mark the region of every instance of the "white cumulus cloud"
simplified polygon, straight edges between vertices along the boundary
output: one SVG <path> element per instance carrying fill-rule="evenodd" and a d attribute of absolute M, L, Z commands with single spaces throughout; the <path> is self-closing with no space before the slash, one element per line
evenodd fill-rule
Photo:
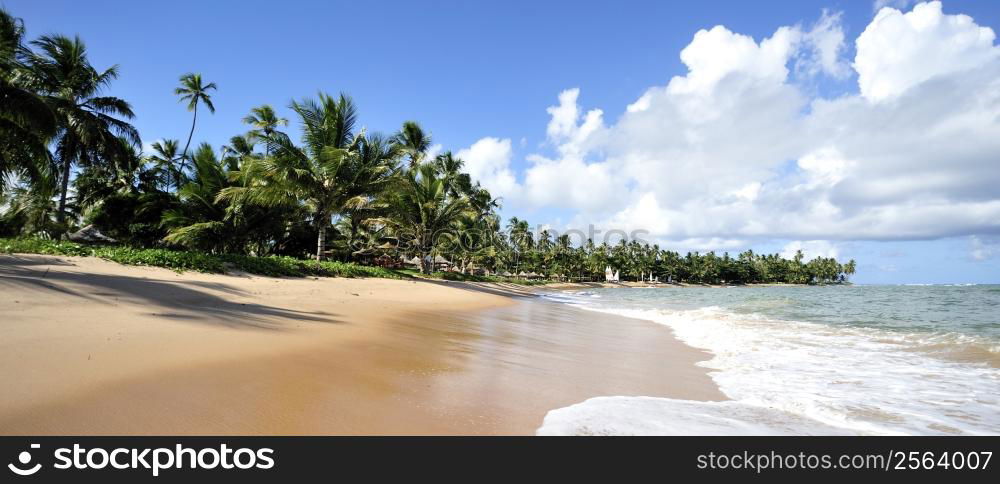
<path fill-rule="evenodd" d="M 486 137 L 477 141 L 468 148 L 459 151 L 456 156 L 465 162 L 464 170 L 475 180 L 481 183 L 490 190 L 492 196 L 506 199 L 517 198 L 519 189 L 510 165 L 512 154 L 511 140 Z"/>
<path fill-rule="evenodd" d="M 510 157 L 499 157 L 483 175 L 485 186 L 519 194 L 522 203 L 570 209 L 572 223 L 647 230 L 655 240 L 700 243 L 776 239 L 829 242 L 834 249 L 840 240 L 904 240 L 1000 233 L 1000 78 L 1000 59 L 992 31 L 965 15 L 945 13 L 940 2 L 928 2 L 905 12 L 883 7 L 856 40 L 856 57 L 851 64 L 842 58 L 846 41 L 837 13 L 825 12 L 808 28 L 779 26 L 771 36 L 758 40 L 720 26 L 699 31 L 679 54 L 688 71 L 648 90 L 622 110 L 613 123 L 608 123 L 602 110 L 584 108 L 580 89 L 568 89 L 559 94 L 545 134 L 552 152 L 529 153 L 522 171 L 513 172 Z M 853 67 L 857 74 L 857 93 L 826 99 L 797 84 L 792 69 L 844 79 Z"/>
<path fill-rule="evenodd" d="M 915 86 L 936 76 L 943 76 L 969 70 L 997 60 L 1000 50 L 992 44 L 996 36 L 991 28 L 978 26 L 968 15 L 945 15 L 940 2 L 919 3 L 911 11 L 904 14 L 899 10 L 887 7 L 879 10 L 874 19 L 856 41 L 857 53 L 854 66 L 858 73 L 861 94 L 870 100 L 879 101 L 895 97 Z"/>

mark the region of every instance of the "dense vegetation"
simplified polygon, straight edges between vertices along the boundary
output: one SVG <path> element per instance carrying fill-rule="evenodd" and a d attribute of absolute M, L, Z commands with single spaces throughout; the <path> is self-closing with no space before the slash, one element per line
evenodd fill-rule
<path fill-rule="evenodd" d="M 514 217 L 504 226 L 498 214 L 501 202 L 463 171 L 463 161 L 449 152 L 430 157 L 431 138 L 417 122 L 407 121 L 396 134 L 383 135 L 358 129 L 359 112 L 350 96 L 321 94 L 289 103 L 302 138 L 296 143 L 283 129 L 290 123 L 267 104 L 255 108 L 242 119 L 249 129 L 217 149 L 206 143 L 193 145 L 200 114 L 215 113 L 212 95 L 219 87 L 195 73 L 183 74 L 174 93 L 193 116 L 184 141 L 166 138 L 142 153 L 139 132 L 129 123 L 135 114 L 127 101 L 107 94 L 118 75 L 117 65 L 102 69 L 91 66 L 83 40 L 59 35 L 43 36 L 28 42 L 21 21 L 0 10 L 0 238 L 0 251 L 93 255 L 120 262 L 216 272 L 229 268 L 270 275 L 394 275 L 400 273 L 370 266 L 397 266 L 401 260 L 417 260 L 426 275 L 442 268 L 435 262 L 444 257 L 459 274 L 445 273 L 451 279 L 493 280 L 495 274 L 577 280 L 603 280 L 606 266 L 620 270 L 622 280 L 649 279 L 710 283 L 823 283 L 845 281 L 856 265 L 822 257 L 806 262 L 800 253 L 791 260 L 746 251 L 737 256 L 672 252 L 631 239 L 599 244 L 542 231 L 536 234 L 527 222 Z M 56 241 L 89 224 L 118 244 L 91 247 Z"/>
<path fill-rule="evenodd" d="M 193 271 L 211 273 L 220 273 L 237 271 L 274 277 L 285 276 L 297 277 L 310 276 L 399 278 L 408 277 L 404 272 L 335 261 L 312 261 L 283 256 L 273 256 L 261 257 L 231 254 L 209 254 L 191 251 L 170 250 L 159 248 L 141 248 L 114 246 L 85 245 L 73 242 L 23 238 L 13 239 L 0 239 L 0 253 L 20 253 L 71 256 L 93 256 L 123 264 L 168 268 L 178 271 Z"/>

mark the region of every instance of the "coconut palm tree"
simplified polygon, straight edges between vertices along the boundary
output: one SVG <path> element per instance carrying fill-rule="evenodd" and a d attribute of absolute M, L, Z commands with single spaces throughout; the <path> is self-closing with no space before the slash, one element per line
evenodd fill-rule
<path fill-rule="evenodd" d="M 265 154 L 270 157 L 271 151 L 271 137 L 278 133 L 277 128 L 283 126 L 287 126 L 288 120 L 285 118 L 278 117 L 273 108 L 267 104 L 253 108 L 249 114 L 242 119 L 244 123 L 250 125 L 253 129 L 248 133 L 254 138 L 264 139 L 265 143 Z"/>
<path fill-rule="evenodd" d="M 4 206 L 5 210 L 0 215 L 0 229 L 3 229 L 4 236 L 34 235 L 40 233 L 46 233 L 50 235 L 55 235 L 60 231 L 53 224 L 52 216 L 56 211 L 56 207 L 53 201 L 54 189 L 53 185 L 42 185 L 34 186 L 23 184 L 15 184 L 8 190 L 0 194 L 0 206 Z"/>
<path fill-rule="evenodd" d="M 67 194 L 72 166 L 76 164 L 84 166 L 101 163 L 110 164 L 128 156 L 121 139 L 132 145 L 141 145 L 139 133 L 131 124 L 120 118 L 130 119 L 134 117 L 130 104 L 120 98 L 100 95 L 118 76 L 118 67 L 114 66 L 102 71 L 95 69 L 88 60 L 86 47 L 79 37 L 72 38 L 56 35 L 41 37 L 32 43 L 40 52 L 30 54 L 28 58 L 30 85 L 43 94 L 43 98 L 55 115 L 57 123 L 57 132 L 54 142 L 56 158 L 59 164 L 60 187 L 57 221 L 61 223 L 65 220 Z"/>
<path fill-rule="evenodd" d="M 843 267 L 844 280 L 846 280 L 852 275 L 856 273 L 856 269 L 857 265 L 854 259 L 850 259 Z"/>
<path fill-rule="evenodd" d="M 338 99 L 320 92 L 317 100 L 307 99 L 301 102 L 292 102 L 290 107 L 300 117 L 303 146 L 299 147 L 286 138 L 274 138 L 275 148 L 272 156 L 249 160 L 235 176 L 245 179 L 242 186 L 229 188 L 220 192 L 220 199 L 266 206 L 278 206 L 304 200 L 313 215 L 313 222 L 317 231 L 316 259 L 321 260 L 324 254 L 327 230 L 331 224 L 333 215 L 349 209 L 360 209 L 373 202 L 376 196 L 388 186 L 397 160 L 384 156 L 366 156 L 366 150 L 386 152 L 380 148 L 374 148 L 374 137 L 354 134 L 357 113 L 353 101 L 342 93 Z M 378 145 L 387 145 L 385 141 L 379 141 Z"/>
<path fill-rule="evenodd" d="M 141 156 L 140 148 L 122 139 L 122 155 L 115 164 L 105 165 L 92 165 L 81 171 L 73 180 L 73 203 L 77 209 L 82 211 L 99 205 L 106 199 L 117 194 L 137 193 L 140 184 L 150 178 L 154 181 L 151 185 L 155 185 L 156 176 L 158 169 L 154 167 L 154 173 L 147 173 L 145 161 Z"/>
<path fill-rule="evenodd" d="M 233 157 L 238 160 L 242 160 L 246 158 L 254 156 L 255 136 L 247 135 L 237 135 L 230 138 L 229 144 L 222 146 L 221 150 L 223 161 Z"/>
<path fill-rule="evenodd" d="M 24 28 L 21 20 L 13 17 L 0 7 L 0 193 L 12 179 L 26 175 L 34 182 L 39 182 L 49 174 L 51 159 L 47 144 L 56 131 L 56 120 L 53 112 L 40 96 L 23 85 L 27 71 L 25 60 L 30 53 L 23 44 Z"/>
<path fill-rule="evenodd" d="M 162 175 L 167 191 L 172 185 L 176 192 L 182 183 L 184 178 L 185 160 L 181 159 L 178 154 L 179 142 L 176 140 L 162 140 L 153 143 L 151 147 L 154 153 L 148 156 L 146 160 L 154 165 L 157 170 Z"/>
<path fill-rule="evenodd" d="M 430 148 L 432 140 L 429 134 L 425 133 L 419 124 L 414 121 L 405 121 L 400 132 L 396 134 L 395 139 L 396 143 L 400 145 L 400 149 L 409 159 L 409 164 L 412 169 L 420 164 L 426 156 L 427 152 Z"/>
<path fill-rule="evenodd" d="M 451 196 L 461 196 L 459 195 L 471 196 L 474 188 L 470 175 L 461 171 L 464 165 L 464 161 L 454 156 L 452 152 L 448 151 L 437 156 L 434 160 L 434 165 L 445 179 Z"/>
<path fill-rule="evenodd" d="M 407 240 L 421 259 L 422 273 L 429 274 L 433 267 L 432 256 L 438 255 L 436 251 L 441 243 L 455 235 L 456 224 L 463 218 L 474 216 L 465 197 L 453 197 L 449 196 L 445 179 L 431 165 L 419 165 L 402 175 L 402 181 L 391 196 L 389 202 L 392 208 L 392 216 L 389 222 L 395 224 L 399 234 Z"/>
<path fill-rule="evenodd" d="M 355 149 L 352 153 L 351 169 L 344 172 L 349 176 L 342 181 L 349 186 L 349 191 L 356 197 L 353 202 L 345 206 L 341 211 L 350 221 L 348 235 L 350 242 L 353 243 L 364 226 L 371 225 L 371 221 L 377 222 L 387 214 L 388 204 L 380 196 L 395 182 L 400 154 L 398 146 L 389 139 L 377 134 L 363 134 L 358 136 Z"/>
<path fill-rule="evenodd" d="M 242 164 L 251 162 L 257 158 L 240 158 L 233 156 L 220 160 L 210 145 L 202 143 L 192 153 L 193 168 L 190 179 L 177 192 L 179 201 L 163 214 L 162 226 L 169 229 L 164 241 L 192 249 L 220 253 L 246 253 L 260 255 L 272 254 L 288 241 L 289 233 L 295 230 L 296 221 L 305 217 L 296 201 L 280 207 L 269 207 L 243 203 L 220 195 L 228 189 L 241 188 L 246 179 L 238 175 Z"/>
<path fill-rule="evenodd" d="M 514 254 L 515 274 L 519 274 L 521 261 L 525 254 L 534 247 L 534 241 L 528 221 L 519 219 L 516 217 L 512 217 L 509 222 L 507 228 L 508 234 Z"/>
<path fill-rule="evenodd" d="M 471 206 L 481 218 L 486 218 L 491 216 L 497 211 L 501 209 L 502 204 L 500 198 L 493 198 L 490 192 L 486 189 L 480 186 L 477 181 L 476 186 L 472 187 L 469 194 L 467 196 Z"/>
<path fill-rule="evenodd" d="M 216 202 L 216 195 L 230 184 L 226 165 L 218 161 L 212 148 L 204 142 L 192 155 L 193 168 L 192 178 L 179 189 L 177 193 L 181 202 L 179 206 L 164 213 L 163 225 L 169 229 L 165 241 L 194 249 L 207 250 L 237 251 L 231 244 L 231 227 L 226 222 L 226 204 Z"/>
<path fill-rule="evenodd" d="M 180 87 L 176 88 L 174 94 L 180 96 L 179 102 L 187 101 L 187 109 L 193 112 L 192 126 L 185 146 L 181 157 L 186 159 L 188 150 L 192 139 L 196 124 L 197 118 L 197 109 L 199 104 L 204 104 L 207 109 L 214 114 L 215 109 L 208 91 L 217 89 L 215 82 L 204 84 L 200 73 L 186 73 L 180 77 Z"/>

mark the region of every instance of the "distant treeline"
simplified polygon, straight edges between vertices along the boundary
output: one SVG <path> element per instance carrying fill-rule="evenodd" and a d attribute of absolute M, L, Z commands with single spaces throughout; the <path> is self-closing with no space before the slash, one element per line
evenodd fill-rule
<path fill-rule="evenodd" d="M 741 253 L 735 258 L 726 253 L 720 256 L 713 252 L 704 253 L 690 252 L 682 257 L 679 253 L 636 241 L 596 245 L 590 240 L 578 248 L 571 246 L 569 237 L 564 235 L 552 239 L 545 230 L 537 238 L 525 231 L 527 224 L 514 218 L 494 245 L 500 248 L 497 268 L 517 274 L 524 272 L 577 280 L 603 281 L 607 266 L 617 271 L 621 280 L 648 280 L 652 277 L 662 281 L 713 284 L 789 283 L 794 284 L 805 284 L 845 282 L 856 271 L 856 263 L 852 260 L 842 264 L 833 258 L 818 257 L 806 262 L 800 250 L 789 260 L 777 254 L 761 255 L 749 250 Z"/>

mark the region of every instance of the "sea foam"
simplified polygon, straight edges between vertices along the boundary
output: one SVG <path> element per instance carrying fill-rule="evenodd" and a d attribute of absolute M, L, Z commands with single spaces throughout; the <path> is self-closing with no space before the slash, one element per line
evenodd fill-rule
<path fill-rule="evenodd" d="M 798 321 L 775 320 L 755 314 L 736 314 L 715 306 L 687 310 L 622 307 L 623 301 L 594 303 L 592 299 L 561 294 L 551 299 L 585 309 L 652 321 L 670 327 L 682 342 L 712 352 L 712 359 L 701 363 L 731 402 L 696 402 L 650 397 L 603 397 L 549 412 L 538 434 L 778 435 L 846 434 L 873 435 L 927 435 L 1000 434 L 1000 371 L 987 365 L 962 363 L 939 358 L 923 350 L 940 337 Z"/>

